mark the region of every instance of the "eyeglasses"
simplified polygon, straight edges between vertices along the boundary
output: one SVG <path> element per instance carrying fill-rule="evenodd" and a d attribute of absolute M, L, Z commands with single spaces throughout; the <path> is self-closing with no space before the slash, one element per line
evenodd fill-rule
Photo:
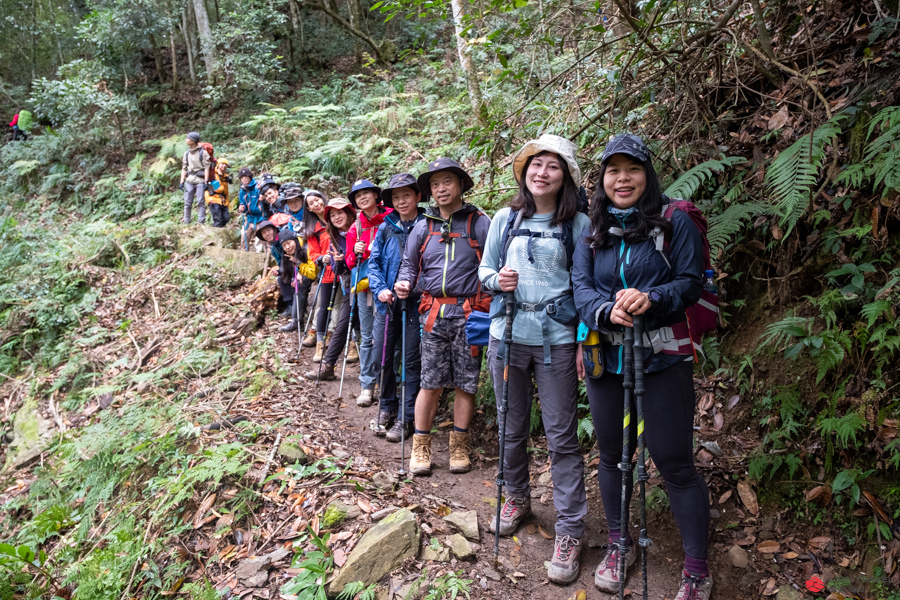
<path fill-rule="evenodd" d="M 449 223 L 442 224 L 440 229 L 441 239 L 441 243 L 447 243 L 451 240 L 450 233 L 450 227 Z"/>

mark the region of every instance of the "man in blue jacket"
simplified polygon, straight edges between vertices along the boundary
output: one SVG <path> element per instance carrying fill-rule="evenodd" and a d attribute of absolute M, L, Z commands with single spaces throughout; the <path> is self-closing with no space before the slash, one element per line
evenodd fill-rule
<path fill-rule="evenodd" d="M 397 382 L 395 376 L 394 351 L 402 335 L 402 302 L 398 300 L 392 291 L 400 268 L 407 239 L 414 226 L 424 218 L 424 209 L 418 208 L 421 197 L 416 179 L 407 172 L 391 176 L 389 184 L 380 194 L 384 206 L 395 210 L 386 216 L 376 232 L 370 254 L 369 285 L 376 299 L 376 311 L 374 325 L 374 347 L 376 364 L 383 363 L 380 388 L 379 414 L 372 428 L 376 435 L 385 436 L 388 442 L 399 442 L 404 428 L 408 437 L 412 435 L 415 412 L 415 401 L 419 391 L 420 367 L 421 361 L 418 316 L 419 296 L 415 294 L 407 298 L 406 349 L 406 367 L 405 406 L 399 408 Z"/>
<path fill-rule="evenodd" d="M 246 217 L 242 237 L 242 247 L 249 248 L 250 240 L 254 237 L 260 222 L 264 220 L 262 208 L 260 201 L 260 191 L 249 167 L 242 167 L 239 172 L 241 187 L 239 193 L 239 212 Z M 262 246 L 257 245 L 256 250 L 261 252 Z"/>

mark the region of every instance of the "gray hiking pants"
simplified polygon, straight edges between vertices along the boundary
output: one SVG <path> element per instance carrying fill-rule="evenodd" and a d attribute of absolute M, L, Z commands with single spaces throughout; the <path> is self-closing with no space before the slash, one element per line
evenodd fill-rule
<path fill-rule="evenodd" d="M 583 459 L 577 437 L 576 405 L 577 399 L 576 343 L 551 346 L 551 365 L 544 365 L 543 347 L 514 344 L 511 348 L 509 371 L 508 408 L 506 419 L 504 473 L 508 497 L 530 497 L 529 473 L 527 449 L 533 393 L 532 374 L 537 383 L 543 421 L 551 463 L 554 507 L 557 513 L 556 536 L 567 535 L 580 539 L 585 528 L 584 520 L 588 508 L 585 489 Z M 488 351 L 491 372 L 498 408 L 502 397 L 504 363 L 497 355 L 499 341 L 491 336 Z"/>
<path fill-rule="evenodd" d="M 191 213 L 195 198 L 198 205 L 198 223 L 204 223 L 206 215 L 206 205 L 204 195 L 206 185 L 202 182 L 194 184 L 185 181 L 184 186 L 184 210 L 183 223 L 188 224 L 191 220 Z"/>

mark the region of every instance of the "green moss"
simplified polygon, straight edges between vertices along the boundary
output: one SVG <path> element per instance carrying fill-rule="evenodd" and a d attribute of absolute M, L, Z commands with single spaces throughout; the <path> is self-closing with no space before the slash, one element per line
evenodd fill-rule
<path fill-rule="evenodd" d="M 322 524 L 325 529 L 329 529 L 339 524 L 345 520 L 347 516 L 346 511 L 340 509 L 335 505 L 333 504 L 328 506 L 323 516 Z"/>

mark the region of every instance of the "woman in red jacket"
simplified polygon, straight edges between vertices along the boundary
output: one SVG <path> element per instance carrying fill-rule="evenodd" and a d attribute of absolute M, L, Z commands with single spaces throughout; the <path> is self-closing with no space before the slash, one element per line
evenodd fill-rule
<path fill-rule="evenodd" d="M 325 221 L 325 208 L 326 198 L 324 194 L 316 190 L 308 190 L 304 195 L 303 227 L 302 236 L 307 240 L 310 259 L 314 261 L 319 269 L 325 268 L 320 282 L 321 288 L 318 292 L 318 302 L 315 326 L 303 342 L 304 346 L 311 346 L 314 340 L 316 350 L 312 362 L 320 362 L 324 351 L 326 336 L 327 309 L 335 279 L 333 270 L 330 264 L 329 247 L 330 240 Z"/>

